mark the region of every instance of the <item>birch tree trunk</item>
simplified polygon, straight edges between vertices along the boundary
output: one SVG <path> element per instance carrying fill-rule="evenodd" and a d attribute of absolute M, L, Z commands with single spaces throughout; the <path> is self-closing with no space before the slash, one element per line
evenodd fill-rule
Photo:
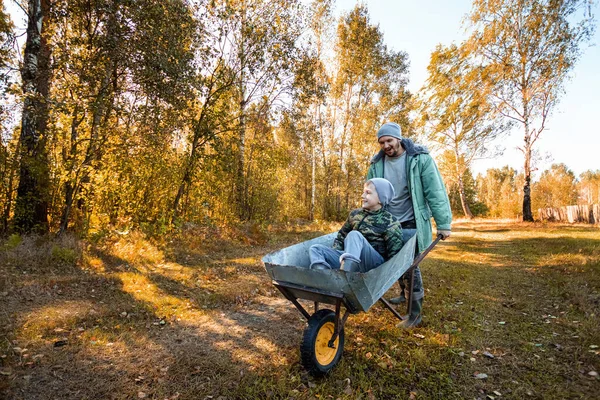
<path fill-rule="evenodd" d="M 20 177 L 15 205 L 15 212 L 13 221 L 15 229 L 20 232 L 27 233 L 33 232 L 44 233 L 48 231 L 48 194 L 49 178 L 48 159 L 46 147 L 46 132 L 48 116 L 48 97 L 50 81 L 49 61 L 50 57 L 50 50 L 44 34 L 46 25 L 43 21 L 49 10 L 48 0 L 28 0 L 28 23 L 23 68 L 21 72 L 23 85 L 24 101 L 19 141 L 20 145 Z"/>
<path fill-rule="evenodd" d="M 465 215 L 468 219 L 473 219 L 473 215 L 467 202 L 466 197 L 462 176 L 464 172 L 459 166 L 459 154 L 458 150 L 455 150 L 456 166 L 456 171 L 455 169 L 458 184 L 461 203 L 462 208 Z"/>
<path fill-rule="evenodd" d="M 247 219 L 247 200 L 245 168 L 245 159 L 246 153 L 245 148 L 246 142 L 245 138 L 246 128 L 246 121 L 245 117 L 247 100 L 246 102 L 245 77 L 245 54 L 244 31 L 246 27 L 246 13 L 245 2 L 242 5 L 242 17 L 240 33 L 240 48 L 239 52 L 240 62 L 239 93 L 239 147 L 238 164 L 236 180 L 236 198 L 238 217 L 242 220 Z"/>
<path fill-rule="evenodd" d="M 531 159 L 532 153 L 531 142 L 531 138 L 529 130 L 529 123 L 528 119 L 525 119 L 524 126 L 525 132 L 523 153 L 524 151 L 524 177 L 523 200 L 523 221 L 533 222 L 534 221 L 531 209 Z M 524 110 L 524 115 L 528 115 L 527 110 L 527 106 L 525 103 Z"/>

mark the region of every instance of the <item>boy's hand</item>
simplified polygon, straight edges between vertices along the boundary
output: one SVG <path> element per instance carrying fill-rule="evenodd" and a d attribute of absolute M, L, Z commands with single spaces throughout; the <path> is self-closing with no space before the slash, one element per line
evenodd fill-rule
<path fill-rule="evenodd" d="M 441 235 L 443 240 L 447 239 L 451 234 L 451 231 L 449 230 L 437 230 L 437 235 Z"/>

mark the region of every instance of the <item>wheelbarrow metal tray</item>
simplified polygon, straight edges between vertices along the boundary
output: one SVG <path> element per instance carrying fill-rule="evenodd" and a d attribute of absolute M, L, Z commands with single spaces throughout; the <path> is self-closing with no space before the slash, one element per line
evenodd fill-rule
<path fill-rule="evenodd" d="M 262 260 L 269 275 L 276 283 L 298 289 L 293 292 L 297 298 L 315 301 L 317 296 L 320 302 L 335 304 L 342 296 L 349 310 L 354 313 L 367 310 L 380 299 L 391 286 L 409 269 L 413 261 L 415 253 L 416 235 L 411 238 L 395 256 L 378 267 L 365 273 L 351 272 L 340 270 L 310 270 L 309 248 L 315 244 L 332 245 L 337 233 L 332 233 L 267 254 Z M 330 292 L 331 296 L 323 295 L 323 292 Z"/>

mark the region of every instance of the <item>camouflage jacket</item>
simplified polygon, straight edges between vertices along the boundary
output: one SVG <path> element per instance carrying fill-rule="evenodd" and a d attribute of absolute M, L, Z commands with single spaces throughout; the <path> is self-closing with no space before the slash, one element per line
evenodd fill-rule
<path fill-rule="evenodd" d="M 386 260 L 392 258 L 395 254 L 399 252 L 403 245 L 401 224 L 392 214 L 383 209 L 376 211 L 370 211 L 362 209 L 356 209 L 351 211 L 346 221 L 338 233 L 332 248 L 339 250 L 344 250 L 344 241 L 348 233 L 354 230 L 360 232 L 376 251 Z"/>

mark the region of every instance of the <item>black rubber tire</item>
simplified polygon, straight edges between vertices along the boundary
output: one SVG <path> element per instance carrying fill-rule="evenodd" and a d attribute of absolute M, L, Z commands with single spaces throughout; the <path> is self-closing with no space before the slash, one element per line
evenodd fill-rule
<path fill-rule="evenodd" d="M 321 376 L 327 374 L 340 360 L 342 356 L 344 343 L 344 329 L 342 329 L 337 340 L 337 348 L 330 351 L 335 352 L 331 361 L 325 364 L 318 360 L 316 344 L 320 329 L 326 326 L 324 333 L 331 329 L 331 324 L 334 324 L 335 318 L 335 312 L 328 309 L 320 309 L 308 319 L 308 325 L 304 331 L 302 342 L 300 346 L 301 362 L 305 369 L 313 376 Z M 329 340 L 331 336 L 327 336 L 327 341 Z"/>

